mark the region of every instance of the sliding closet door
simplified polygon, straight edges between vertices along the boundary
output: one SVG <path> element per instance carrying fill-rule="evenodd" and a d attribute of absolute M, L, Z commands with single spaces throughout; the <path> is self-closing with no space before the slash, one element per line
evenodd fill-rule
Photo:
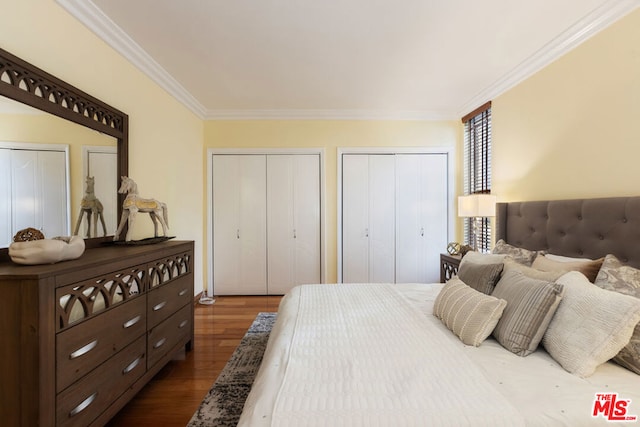
<path fill-rule="evenodd" d="M 345 154 L 342 158 L 342 267 L 343 282 L 394 282 L 395 278 L 395 163 L 393 155 L 373 155 Z"/>
<path fill-rule="evenodd" d="M 214 155 L 212 160 L 213 192 L 213 281 L 214 293 L 218 295 L 235 294 L 239 295 L 266 294 L 266 268 L 266 159 L 264 155 Z"/>
<path fill-rule="evenodd" d="M 439 254 L 447 246 L 448 215 L 447 154 L 398 154 L 396 158 L 397 189 L 396 262 L 396 283 L 414 282 L 423 283 L 435 283 L 439 281 Z"/>
<path fill-rule="evenodd" d="M 320 283 L 320 170 L 319 155 L 267 155 L 267 190 L 268 294 L 284 294 L 297 284 Z"/>

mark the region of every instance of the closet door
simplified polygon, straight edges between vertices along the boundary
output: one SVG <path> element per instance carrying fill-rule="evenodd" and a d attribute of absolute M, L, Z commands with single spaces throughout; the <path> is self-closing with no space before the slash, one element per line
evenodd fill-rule
<path fill-rule="evenodd" d="M 397 183 L 396 188 L 397 199 L 396 250 L 396 283 L 414 282 L 423 283 L 435 283 L 439 281 L 439 253 L 446 247 L 448 223 L 447 184 L 447 154 L 398 154 L 396 158 Z"/>
<path fill-rule="evenodd" d="M 344 154 L 343 158 L 342 173 L 342 231 L 343 283 L 379 282 L 395 282 L 395 163 L 393 155 L 376 155 Z"/>
<path fill-rule="evenodd" d="M 267 202 L 268 294 L 284 294 L 298 284 L 320 283 L 320 178 L 319 155 L 267 155 Z"/>
<path fill-rule="evenodd" d="M 64 152 L 29 150 L 11 150 L 11 166 L 12 198 L 11 208 L 12 224 L 12 232 L 31 227 L 38 229 L 48 238 L 70 234 L 69 228 L 67 198 L 66 167 L 66 160 Z"/>
<path fill-rule="evenodd" d="M 5 200 L 10 201 L 12 196 L 11 185 L 11 173 L 10 162 L 11 150 L 0 148 L 0 200 Z M 0 248 L 8 247 L 12 240 L 13 236 L 11 224 L 11 203 L 2 203 L 0 206 Z"/>
<path fill-rule="evenodd" d="M 216 295 L 246 295 L 266 293 L 266 187 L 265 183 L 266 167 L 266 159 L 264 155 L 214 155 L 212 161 L 213 179 L 213 288 Z"/>

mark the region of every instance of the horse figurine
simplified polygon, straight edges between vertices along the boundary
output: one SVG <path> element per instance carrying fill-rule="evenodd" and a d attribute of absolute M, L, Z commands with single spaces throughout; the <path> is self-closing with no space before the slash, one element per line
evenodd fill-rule
<path fill-rule="evenodd" d="M 80 207 L 80 211 L 75 230 L 73 235 L 78 235 L 79 230 L 83 216 L 86 214 L 87 222 L 87 227 L 86 238 L 97 237 L 97 223 L 99 218 L 102 225 L 103 232 L 103 236 L 107 235 L 105 222 L 103 214 L 103 206 L 99 199 L 94 194 L 95 181 L 93 176 L 87 176 L 85 194 L 81 201 Z M 93 221 L 93 234 L 92 231 L 92 219 Z"/>
<path fill-rule="evenodd" d="M 137 184 L 130 177 L 121 176 L 121 185 L 117 193 L 123 194 L 127 194 L 122 206 L 123 210 L 118 228 L 115 233 L 113 241 L 117 240 L 124 227 L 125 223 L 128 223 L 128 229 L 126 234 L 125 241 L 130 241 L 134 222 L 138 212 L 142 212 L 149 213 L 154 225 L 154 237 L 158 237 L 158 220 L 163 227 L 163 235 L 167 237 L 168 221 L 168 213 L 166 204 L 154 199 L 149 199 L 141 198 L 138 194 Z"/>

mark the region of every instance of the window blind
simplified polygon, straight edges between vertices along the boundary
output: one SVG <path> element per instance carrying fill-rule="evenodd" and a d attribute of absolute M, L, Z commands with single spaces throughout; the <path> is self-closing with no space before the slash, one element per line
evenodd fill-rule
<path fill-rule="evenodd" d="M 464 124 L 464 194 L 487 194 L 491 192 L 491 102 L 488 102 L 461 119 Z M 472 236 L 472 224 L 473 218 L 466 218 L 464 226 L 464 238 L 467 243 L 485 253 L 490 249 L 491 235 L 491 223 L 489 218 L 483 218 L 477 222 L 477 228 L 474 242 L 470 241 Z"/>

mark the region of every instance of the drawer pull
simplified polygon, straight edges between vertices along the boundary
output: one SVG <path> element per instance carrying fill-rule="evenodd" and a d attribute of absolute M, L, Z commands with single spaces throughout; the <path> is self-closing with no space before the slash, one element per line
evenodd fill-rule
<path fill-rule="evenodd" d="M 178 295 L 180 296 L 184 296 L 187 292 L 187 289 L 184 289 L 180 291 Z"/>
<path fill-rule="evenodd" d="M 168 302 L 164 301 L 158 304 L 153 307 L 153 311 L 158 311 L 162 309 L 167 303 Z"/>
<path fill-rule="evenodd" d="M 78 349 L 70 354 L 69 359 L 74 359 L 83 355 L 94 349 L 97 345 L 98 344 L 98 340 L 97 339 L 93 341 Z"/>
<path fill-rule="evenodd" d="M 181 329 L 187 325 L 188 324 L 188 320 L 184 320 L 179 324 L 178 328 Z"/>
<path fill-rule="evenodd" d="M 162 338 L 154 344 L 153 348 L 156 349 L 157 349 L 164 345 L 166 341 L 166 338 Z"/>
<path fill-rule="evenodd" d="M 97 396 L 98 392 L 94 392 L 92 395 L 87 398 L 72 410 L 70 412 L 68 417 L 72 417 L 76 415 L 84 410 L 90 405 L 91 405 Z"/>
<path fill-rule="evenodd" d="M 140 321 L 141 317 L 141 315 L 139 315 L 129 320 L 123 324 L 123 328 L 128 328 L 134 325 Z"/>
<path fill-rule="evenodd" d="M 126 367 L 124 368 L 122 373 L 125 374 L 129 373 L 130 372 L 140 363 L 141 359 L 141 357 L 138 357 Z"/>

